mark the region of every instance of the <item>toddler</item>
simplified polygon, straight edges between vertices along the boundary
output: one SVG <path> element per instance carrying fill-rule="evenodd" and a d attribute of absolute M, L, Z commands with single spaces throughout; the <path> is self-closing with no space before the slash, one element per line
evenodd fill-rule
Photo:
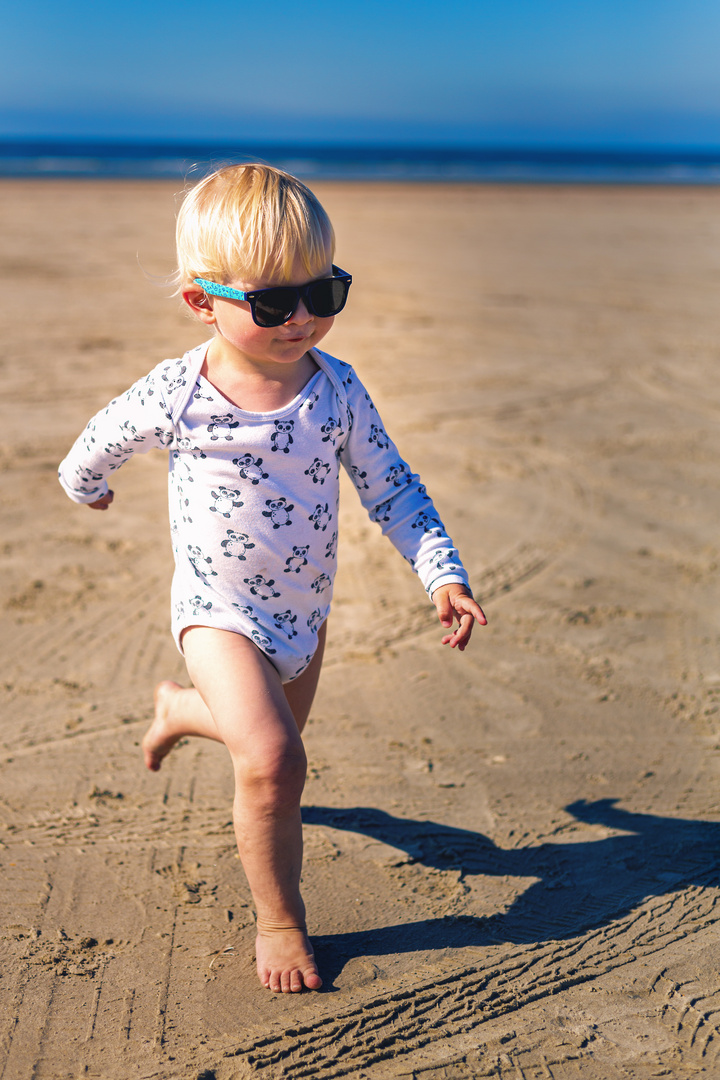
<path fill-rule="evenodd" d="M 254 901 L 257 926 L 256 955 L 259 980 L 275 993 L 319 989 L 321 981 L 307 934 L 300 884 L 302 853 L 300 802 L 307 769 L 302 734 L 318 683 L 336 566 L 339 465 L 348 470 L 365 508 L 419 575 L 447 632 L 441 642 L 464 650 L 475 620 L 484 625 L 484 614 L 472 597 L 461 561 L 420 480 L 400 457 L 354 369 L 317 348 L 345 305 L 352 278 L 334 264 L 334 233 L 326 213 L 312 193 L 294 177 L 267 165 L 249 164 L 222 168 L 196 185 L 185 197 L 177 221 L 178 282 L 184 303 L 213 333 L 209 341 L 177 359 L 164 361 L 92 419 L 60 467 L 60 480 L 71 500 L 105 511 L 114 499 L 106 479 L 134 453 L 157 447 L 168 451 L 170 515 L 175 567 L 172 589 L 172 626 L 193 687 L 163 681 L 155 690 L 155 717 L 142 743 L 146 764 L 153 771 L 182 737 L 203 736 L 226 744 L 235 777 L 234 822 L 238 849 Z"/>

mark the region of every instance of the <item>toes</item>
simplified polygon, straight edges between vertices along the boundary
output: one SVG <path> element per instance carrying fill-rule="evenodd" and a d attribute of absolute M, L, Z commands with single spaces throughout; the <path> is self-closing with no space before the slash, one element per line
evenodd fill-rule
<path fill-rule="evenodd" d="M 291 934 L 289 942 L 267 934 L 260 933 L 257 938 L 256 947 L 257 972 L 261 984 L 273 993 L 294 994 L 300 993 L 305 989 L 311 991 L 319 989 L 322 985 L 308 940 L 304 933 L 302 942 L 297 942 L 297 934 Z"/>
<path fill-rule="evenodd" d="M 143 754 L 146 767 L 152 771 L 159 771 L 161 763 L 161 758 L 155 751 L 145 747 L 143 747 Z"/>
<path fill-rule="evenodd" d="M 143 754 L 146 767 L 151 771 L 160 771 L 163 754 L 162 755 L 151 749 L 143 747 Z"/>
<path fill-rule="evenodd" d="M 304 989 L 317 990 L 322 986 L 322 980 L 315 970 L 302 971 L 298 969 L 292 969 L 288 971 L 272 971 L 260 977 L 262 985 L 273 993 L 294 994 L 301 993 Z"/>

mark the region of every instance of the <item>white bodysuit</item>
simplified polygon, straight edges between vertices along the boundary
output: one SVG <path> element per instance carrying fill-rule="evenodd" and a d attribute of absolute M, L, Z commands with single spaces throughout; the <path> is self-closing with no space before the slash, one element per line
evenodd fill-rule
<path fill-rule="evenodd" d="M 416 570 L 430 596 L 439 585 L 455 582 L 467 585 L 467 574 L 418 476 L 412 473 L 385 432 L 375 407 L 350 366 L 316 349 L 311 354 L 320 369 L 291 403 L 271 413 L 249 413 L 231 403 L 200 374 L 209 342 L 176 359 L 163 362 L 94 417 L 60 466 L 60 480 L 70 499 L 81 504 L 95 501 L 108 491 L 107 477 L 133 454 L 157 447 L 169 450 L 169 493 L 171 528 L 176 567 L 172 587 L 173 632 L 179 648 L 181 631 L 189 625 L 206 625 L 242 633 L 251 639 L 277 668 L 284 683 L 293 680 L 308 666 L 317 646 L 317 632 L 329 612 L 336 567 L 339 463 L 346 468 L 368 513 Z"/>

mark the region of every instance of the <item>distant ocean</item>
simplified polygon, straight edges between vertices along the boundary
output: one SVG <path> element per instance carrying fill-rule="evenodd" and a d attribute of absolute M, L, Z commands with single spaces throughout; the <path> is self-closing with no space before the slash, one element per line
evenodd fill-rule
<path fill-rule="evenodd" d="M 248 143 L 146 142 L 0 139 L 0 177 L 176 179 L 194 179 L 220 164 L 258 159 L 279 166 L 306 180 L 332 180 L 473 183 L 555 183 L 691 185 L 720 185 L 720 149 L 580 150 L 509 148 L 391 148 L 379 146 L 326 146 Z"/>

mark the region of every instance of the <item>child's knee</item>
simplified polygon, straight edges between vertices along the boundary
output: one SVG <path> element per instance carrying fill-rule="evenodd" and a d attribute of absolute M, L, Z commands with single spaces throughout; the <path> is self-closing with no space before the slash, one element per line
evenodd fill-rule
<path fill-rule="evenodd" d="M 302 742 L 299 739 L 253 749 L 240 755 L 234 762 L 236 785 L 245 794 L 260 802 L 275 806 L 298 802 L 303 790 L 307 768 L 307 760 Z"/>

